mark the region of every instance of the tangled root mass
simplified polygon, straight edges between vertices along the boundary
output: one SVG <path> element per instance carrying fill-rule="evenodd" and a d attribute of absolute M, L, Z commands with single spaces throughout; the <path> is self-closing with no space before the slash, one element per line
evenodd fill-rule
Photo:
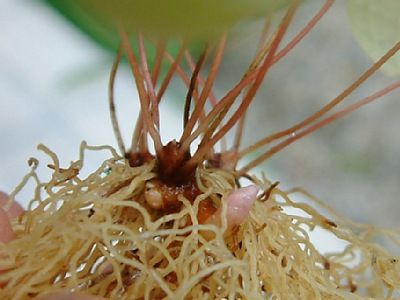
<path fill-rule="evenodd" d="M 229 208 L 227 200 L 234 190 L 239 190 L 233 173 L 218 169 L 200 168 L 196 171 L 196 183 L 200 191 L 193 201 L 182 194 L 178 196 L 182 208 L 175 212 L 162 214 L 148 205 L 144 197 L 146 184 L 156 177 L 154 161 L 133 168 L 110 147 L 90 147 L 83 143 L 80 159 L 64 170 L 54 161 L 54 172 L 50 181 L 40 182 L 33 168 L 19 188 L 29 180 L 37 181 L 37 189 L 29 210 L 13 222 L 16 239 L 0 247 L 2 258 L 0 279 L 4 286 L 0 290 L 0 299 L 27 299 L 51 292 L 63 290 L 80 291 L 113 299 L 264 299 L 363 299 L 367 296 L 378 299 L 393 298 L 400 292 L 400 260 L 373 242 L 376 235 L 386 236 L 399 244 L 399 232 L 391 231 L 355 224 L 336 215 L 324 216 L 315 209 L 322 204 L 301 190 L 282 191 L 276 187 L 270 192 L 271 183 L 266 179 L 250 178 L 261 190 L 245 219 L 238 225 L 228 226 Z M 86 150 L 110 149 L 113 154 L 101 167 L 86 178 L 79 178 Z M 319 228 L 329 232 L 336 238 L 344 242 L 344 249 L 331 253 L 321 253 L 310 238 L 310 233 Z M 212 201 L 220 212 L 219 225 L 212 222 L 199 222 L 199 208 L 204 201 Z M 296 192 L 308 196 L 313 205 L 292 200 Z M 44 147 L 40 148 L 55 158 L 53 153 Z M 289 213 L 287 208 L 295 208 L 296 213 Z"/>

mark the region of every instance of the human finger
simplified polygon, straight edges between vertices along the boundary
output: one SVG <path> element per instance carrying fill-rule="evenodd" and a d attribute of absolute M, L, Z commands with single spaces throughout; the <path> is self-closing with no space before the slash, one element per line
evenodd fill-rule
<path fill-rule="evenodd" d="M 9 216 L 0 206 L 0 242 L 5 243 L 6 243 L 10 241 L 14 238 L 14 234 L 9 220 Z"/>
<path fill-rule="evenodd" d="M 0 192 L 0 205 L 7 214 L 9 218 L 14 218 L 20 215 L 24 212 L 24 210 L 20 204 L 14 201 L 12 202 L 10 207 L 6 210 L 5 211 L 4 207 L 8 201 L 8 195 L 1 191 Z"/>

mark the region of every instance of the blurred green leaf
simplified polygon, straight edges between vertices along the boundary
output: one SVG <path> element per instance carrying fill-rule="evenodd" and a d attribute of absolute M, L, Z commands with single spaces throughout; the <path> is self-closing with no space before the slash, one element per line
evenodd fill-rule
<path fill-rule="evenodd" d="M 349 15 L 354 35 L 369 56 L 375 61 L 379 59 L 384 53 L 400 40 L 400 0 L 348 0 Z M 400 53 L 396 53 L 383 67 L 382 70 L 389 75 L 396 75 L 400 74 Z"/>
<path fill-rule="evenodd" d="M 285 6 L 290 0 L 170 0 L 166 1 L 144 0 L 121 0 L 117 1 L 103 0 L 45 0 L 89 35 L 108 48 L 116 50 L 119 40 L 117 26 L 121 25 L 129 32 L 133 33 L 140 30 L 149 35 L 167 37 L 183 37 L 194 39 L 207 39 L 217 34 L 241 20 L 262 16 Z"/>

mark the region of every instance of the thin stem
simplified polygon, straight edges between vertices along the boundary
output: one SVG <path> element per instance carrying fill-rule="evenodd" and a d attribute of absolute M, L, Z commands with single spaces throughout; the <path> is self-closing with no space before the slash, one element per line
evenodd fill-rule
<path fill-rule="evenodd" d="M 117 142 L 120 151 L 122 155 L 125 155 L 125 147 L 119 126 L 118 120 L 116 114 L 114 98 L 114 87 L 117 70 L 121 60 L 122 56 L 122 50 L 121 46 L 119 46 L 117 54 L 113 63 L 110 75 L 109 82 L 109 93 L 108 97 L 109 103 L 109 111 L 113 129 Z"/>
<path fill-rule="evenodd" d="M 189 144 L 195 139 L 207 128 L 207 124 L 218 115 L 224 106 L 230 106 L 240 93 L 244 87 L 253 81 L 257 74 L 256 70 L 258 65 L 269 50 L 268 44 L 258 55 L 254 60 L 246 74 L 236 86 L 224 96 L 206 118 L 203 125 L 196 129 L 192 134 L 184 143 Z M 278 53 L 278 57 L 274 58 L 273 63 L 277 62 L 289 52 L 296 45 L 303 39 L 306 34 L 312 29 L 322 16 L 324 14 L 325 14 L 329 7 L 325 5 L 301 31 L 295 36 L 293 40 Z M 334 1 L 327 0 L 329 3 Z"/>
<path fill-rule="evenodd" d="M 327 0 L 326 2 L 318 12 L 307 24 L 282 50 L 280 50 L 274 58 L 273 63 L 275 63 L 281 59 L 283 57 L 291 50 L 310 32 L 312 28 L 314 28 L 317 23 L 326 13 L 327 12 L 334 2 L 334 0 Z"/>
<path fill-rule="evenodd" d="M 189 77 L 182 68 L 178 65 L 176 65 L 176 68 L 175 68 L 178 75 L 181 79 L 184 84 L 185 84 L 188 89 L 190 84 L 190 79 Z M 164 53 L 165 57 L 171 65 L 175 63 L 176 60 L 174 59 L 170 53 L 166 52 Z M 185 49 L 182 53 L 186 52 Z M 193 73 L 194 68 L 194 66 L 192 71 Z"/>
<path fill-rule="evenodd" d="M 327 12 L 334 2 L 334 0 L 327 0 L 324 5 L 317 13 L 295 37 L 281 50 L 275 56 L 272 63 L 274 64 L 276 63 L 285 56 L 301 41 L 302 41 L 305 36 L 314 28 L 317 23 Z M 258 65 L 259 61 L 263 59 L 269 47 L 265 47 L 259 52 L 256 58 L 252 64 L 250 69 Z M 261 38 L 259 44 L 263 43 L 262 42 L 263 38 Z"/>
<path fill-rule="evenodd" d="M 178 65 L 176 68 L 176 71 L 179 76 L 184 84 L 189 90 L 190 83 L 190 79 L 189 77 L 182 68 Z M 165 54 L 166 59 L 172 64 L 174 63 L 174 60 L 172 56 L 167 52 Z M 193 97 L 195 100 L 196 102 L 198 99 L 198 94 L 195 88 L 193 91 Z M 200 85 L 201 83 L 199 79 L 200 79 L 200 73 L 198 76 L 198 81 Z M 193 73 L 195 66 L 194 62 L 193 64 L 192 73 Z M 187 53 L 187 51 L 184 52 Z"/>
<path fill-rule="evenodd" d="M 245 76 L 247 76 L 252 73 L 252 71 L 256 70 L 260 65 L 266 56 L 270 49 L 270 47 L 272 43 L 276 36 L 276 32 L 272 34 L 270 38 L 267 41 L 267 36 L 269 29 L 270 23 L 270 19 L 268 16 L 265 22 L 262 34 L 259 40 L 257 49 L 256 54 L 249 67 L 245 74 Z"/>
<path fill-rule="evenodd" d="M 176 67 L 176 71 L 179 76 L 184 84 L 189 90 L 190 83 L 190 79 L 189 77 L 182 68 L 178 65 Z M 165 56 L 168 61 L 172 64 L 175 62 L 174 58 L 167 52 L 165 52 Z M 198 94 L 196 90 L 194 90 L 193 93 L 193 97 L 197 102 L 198 98 Z M 193 62 L 193 68 L 192 73 L 195 67 Z M 199 80 L 200 76 L 200 74 L 198 77 Z M 200 84 L 200 79 L 199 82 Z"/>
<path fill-rule="evenodd" d="M 363 106 L 368 104 L 381 97 L 399 88 L 400 86 L 400 81 L 398 81 L 377 92 L 356 102 L 337 112 L 328 117 L 325 118 L 316 123 L 284 140 L 249 163 L 238 171 L 238 176 L 242 175 L 246 173 L 251 169 L 258 165 L 265 160 L 269 158 L 282 149 L 294 142 L 312 133 L 334 121 L 347 115 Z"/>
<path fill-rule="evenodd" d="M 210 122 L 210 126 L 207 122 L 207 128 L 204 128 L 205 132 L 204 132 L 202 140 L 205 141 L 209 140 L 222 121 L 225 117 L 229 110 L 231 106 L 239 94 L 244 90 L 248 93 L 248 86 L 243 85 L 243 88 L 237 90 L 237 94 L 233 97 L 231 99 L 226 105 L 222 106 L 215 119 Z M 259 53 L 253 61 L 249 68 L 244 77 L 249 76 L 249 80 L 256 76 L 251 76 L 257 74 L 257 72 L 251 73 L 257 70 L 258 65 L 262 63 L 262 60 L 267 53 L 270 48 L 270 44 L 271 44 L 275 37 L 275 35 L 272 40 L 265 48 L 267 50 L 259 51 Z M 239 119 L 239 123 L 242 123 L 242 127 L 244 125 L 241 121 L 245 115 L 246 112 L 244 112 Z M 221 104 L 224 103 L 225 99 L 221 99 Z M 223 140 L 225 136 L 221 137 L 221 141 Z M 214 113 L 212 112 L 209 114 L 211 115 Z M 241 134 L 240 129 L 239 130 L 239 134 Z M 236 136 L 236 138 L 241 138 Z"/>
<path fill-rule="evenodd" d="M 221 130 L 214 135 L 212 139 L 207 141 L 203 140 L 200 145 L 199 148 L 193 157 L 187 163 L 188 167 L 191 167 L 192 164 L 198 164 L 202 160 L 204 156 L 210 148 L 234 126 L 240 117 L 247 108 L 253 99 L 265 76 L 267 72 L 272 65 L 272 60 L 281 41 L 298 7 L 299 3 L 298 1 L 293 1 L 293 3 L 282 21 L 277 34 L 274 40 L 271 45 L 270 50 L 255 78 L 254 82 L 244 98 L 238 109 L 228 121 L 221 129 Z"/>
<path fill-rule="evenodd" d="M 334 2 L 334 0 L 327 0 L 323 7 L 319 11 L 295 37 L 280 51 L 276 55 L 273 60 L 273 64 L 277 62 L 282 58 L 300 42 L 311 30 L 322 17 L 327 12 Z M 240 146 L 244 125 L 244 118 L 245 114 L 244 113 L 238 125 L 238 129 L 235 136 L 234 151 L 238 151 Z M 265 37 L 260 38 L 259 47 L 261 47 L 265 42 Z M 268 25 L 269 26 L 270 19 L 266 19 L 266 24 L 263 31 L 264 35 L 266 35 L 266 31 L 265 27 Z M 259 53 L 262 54 L 262 50 L 258 50 Z"/>
<path fill-rule="evenodd" d="M 147 57 L 142 34 L 139 32 L 138 37 L 139 53 L 141 65 L 141 69 L 142 69 L 144 80 L 146 84 L 147 92 L 150 102 L 151 106 L 149 107 L 151 112 L 152 120 L 156 128 L 159 130 L 159 117 L 158 102 L 156 96 L 155 89 L 151 77 L 147 61 Z"/>
<path fill-rule="evenodd" d="M 149 152 L 148 145 L 148 137 L 147 132 L 146 125 L 144 124 L 140 133 L 139 140 L 138 149 L 140 153 L 147 153 Z"/>
<path fill-rule="evenodd" d="M 220 141 L 219 146 L 220 150 L 218 151 L 221 153 L 228 151 L 227 139 L 226 138 L 222 138 Z"/>
<path fill-rule="evenodd" d="M 161 87 L 157 94 L 157 102 L 160 103 L 163 95 L 166 90 L 173 75 L 175 71 L 184 72 L 180 69 L 179 64 L 182 58 L 185 48 L 186 48 L 183 42 L 175 60 L 164 48 L 163 55 L 172 63 L 161 85 Z M 142 114 L 140 111 L 134 132 L 132 136 L 132 144 L 131 149 L 136 149 L 138 144 L 140 140 L 143 135 L 143 119 Z M 147 149 L 142 149 L 143 152 Z"/>
<path fill-rule="evenodd" d="M 311 30 L 322 17 L 327 12 L 334 2 L 334 0 L 327 0 L 323 7 L 319 11 L 295 37 L 280 51 L 276 55 L 273 60 L 273 65 L 277 62 L 293 49 Z M 243 119 L 245 115 L 244 113 L 238 125 L 238 130 L 235 135 L 235 140 L 233 150 L 238 151 L 240 144 L 244 126 L 244 121 Z M 266 37 L 268 26 L 269 28 L 270 19 L 266 19 L 265 23 L 262 37 L 260 38 L 259 45 L 258 56 L 260 60 L 266 54 L 261 50 L 262 45 L 265 44 L 265 35 Z M 255 59 L 255 63 L 257 64 L 257 59 Z"/>
<path fill-rule="evenodd" d="M 157 154 L 161 154 L 163 145 L 162 144 L 159 132 L 155 129 L 149 110 L 149 100 L 144 85 L 144 80 L 143 76 L 140 71 L 136 58 L 130 45 L 129 40 L 125 32 L 121 30 L 122 43 L 129 60 L 133 75 L 134 75 L 135 81 L 139 95 L 141 110 L 143 116 L 143 120 L 150 135 L 153 140 L 155 148 Z"/>
<path fill-rule="evenodd" d="M 193 74 L 196 68 L 196 64 L 193 57 L 188 49 L 186 49 L 184 54 L 185 60 L 188 66 L 189 66 L 190 72 L 193 76 Z M 201 84 L 205 83 L 201 81 L 201 76 L 200 72 L 197 76 L 197 81 Z M 194 91 L 195 94 L 198 94 L 198 90 L 196 85 L 196 89 Z M 190 79 L 189 82 L 188 87 L 189 89 L 190 83 Z M 186 74 L 186 73 L 184 74 L 188 77 Z"/>
<path fill-rule="evenodd" d="M 263 49 L 265 44 L 267 40 L 268 35 L 271 25 L 271 17 L 272 16 L 268 15 L 267 16 L 265 19 L 262 32 L 258 43 L 257 52 L 258 52 L 262 49 Z"/>
<path fill-rule="evenodd" d="M 193 72 L 195 68 L 195 64 L 192 56 L 189 51 L 186 51 L 185 54 L 186 61 L 192 71 Z M 209 93 L 209 99 L 212 106 L 213 107 L 217 106 L 217 100 L 212 90 L 212 88 Z M 200 127 L 203 123 L 206 117 L 204 105 L 203 108 L 198 119 L 198 123 Z M 198 76 L 198 81 L 200 86 L 204 86 L 204 81 L 200 73 Z M 191 142 L 189 143 L 185 143 L 184 147 L 181 146 L 182 151 L 184 151 L 190 147 Z M 226 144 L 225 137 L 220 142 Z M 196 101 L 197 103 L 198 101 L 198 97 Z"/>
<path fill-rule="evenodd" d="M 354 82 L 334 99 L 328 103 L 315 113 L 309 117 L 302 121 L 287 129 L 273 134 L 262 139 L 256 143 L 248 147 L 242 151 L 239 155 L 241 157 L 275 140 L 291 134 L 296 131 L 308 125 L 316 120 L 328 112 L 333 108 L 340 103 L 349 95 L 371 76 L 388 60 L 400 49 L 400 42 L 397 42 L 391 49 L 374 64 L 365 72 Z"/>
<path fill-rule="evenodd" d="M 226 115 L 230 108 L 231 107 L 227 106 L 222 109 L 222 110 L 218 115 L 207 127 L 207 128 L 204 133 L 202 139 L 202 141 L 208 141 L 217 128 L 219 126 Z M 202 146 L 202 143 L 200 143 L 200 146 Z"/>
<path fill-rule="evenodd" d="M 244 127 L 245 121 L 246 112 L 245 112 L 238 122 L 237 129 L 235 135 L 233 147 L 232 151 L 233 150 L 234 152 L 238 152 L 239 148 L 240 147 L 244 131 Z"/>
<path fill-rule="evenodd" d="M 152 82 L 155 87 L 156 85 L 161 68 L 163 58 L 166 46 L 166 44 L 164 40 L 161 40 L 157 42 L 156 51 L 155 60 L 151 76 Z"/>
<path fill-rule="evenodd" d="M 256 57 L 253 61 L 249 68 L 256 68 L 266 54 L 267 52 L 263 53 L 263 49 L 270 49 L 270 41 L 267 45 L 267 38 L 269 30 L 270 30 L 271 20 L 270 16 L 267 16 L 264 22 L 262 33 L 259 40 L 256 53 Z M 240 118 L 237 127 L 234 138 L 234 143 L 232 149 L 233 152 L 237 153 L 241 144 L 242 139 L 244 131 L 244 127 L 246 116 L 247 110 Z M 236 166 L 238 159 L 236 159 L 235 166 Z M 274 37 L 270 40 L 273 41 Z"/>
<path fill-rule="evenodd" d="M 228 91 L 228 93 L 219 101 L 217 103 L 206 117 L 204 120 L 188 138 L 184 140 L 182 144 L 182 148 L 189 147 L 192 142 L 209 127 L 209 125 L 216 119 L 222 120 L 221 116 L 221 112 L 229 108 L 233 103 L 242 91 L 245 86 L 249 85 L 253 81 L 257 74 L 258 70 L 254 69 L 250 70 L 251 73 L 246 73 L 241 79 L 235 86 L 232 90 Z"/>
<path fill-rule="evenodd" d="M 268 44 L 259 52 L 253 60 L 248 69 L 239 82 L 214 106 L 212 110 L 207 116 L 202 124 L 199 124 L 198 128 L 183 142 L 182 148 L 188 147 L 196 138 L 206 130 L 209 132 L 213 132 L 219 125 L 219 124 L 223 119 L 231 106 L 246 86 L 253 82 L 256 77 L 258 73 L 257 69 L 266 55 L 270 49 L 270 46 L 276 35 L 275 33 L 272 38 Z M 214 120 L 219 120 L 219 123 L 215 123 Z M 214 126 L 209 127 L 209 124 L 214 124 Z"/>
<path fill-rule="evenodd" d="M 175 71 L 179 72 L 180 68 L 179 65 L 182 59 L 186 46 L 185 42 L 183 42 L 175 59 L 173 59 L 165 50 L 164 53 L 165 57 L 172 63 L 165 77 L 157 94 L 158 103 L 159 102 L 161 101 L 162 97 L 166 90 Z"/>
<path fill-rule="evenodd" d="M 139 114 L 134 131 L 133 136 L 132 134 L 131 150 L 138 149 L 139 145 L 141 145 L 141 149 L 140 152 L 144 152 L 141 150 L 145 150 L 147 149 L 143 149 L 143 142 L 144 142 L 142 138 L 145 134 L 144 129 L 145 125 L 143 123 L 143 118 L 142 113 L 140 110 Z"/>
<path fill-rule="evenodd" d="M 186 97 L 184 110 L 183 127 L 185 131 L 189 118 L 190 110 L 193 93 L 196 88 L 197 80 L 198 76 L 203 65 L 208 51 L 208 47 L 207 47 L 200 56 L 197 62 L 191 78 L 188 90 Z"/>
<path fill-rule="evenodd" d="M 178 65 L 176 68 L 176 72 L 177 72 L 182 81 L 186 86 L 189 90 L 190 83 L 190 79 L 189 77 L 182 68 Z M 195 67 L 195 63 L 194 63 L 190 54 L 186 49 L 185 52 L 185 56 L 192 73 L 194 72 Z M 174 63 L 174 58 L 167 52 L 165 52 L 165 56 L 168 61 L 172 64 Z M 198 92 L 196 88 L 193 91 L 193 97 L 197 103 L 198 100 Z M 199 86 L 200 85 L 204 83 L 201 78 L 201 74 L 198 74 L 197 78 Z M 201 116 L 200 117 L 201 122 L 205 117 L 203 111 Z M 210 95 L 210 97 L 212 96 L 214 95 Z"/>
<path fill-rule="evenodd" d="M 193 58 L 189 51 L 185 51 L 185 55 L 186 61 L 192 72 L 194 71 L 195 65 Z M 212 90 L 211 89 L 209 97 L 211 105 L 214 106 L 217 104 L 217 100 Z M 204 81 L 200 73 L 198 77 L 199 86 L 204 86 Z"/>
<path fill-rule="evenodd" d="M 196 104 L 196 106 L 191 117 L 185 127 L 182 135 L 180 140 L 181 144 L 186 140 L 191 133 L 194 126 L 198 120 L 199 117 L 204 108 L 206 101 L 209 96 L 214 82 L 219 69 L 223 54 L 226 42 L 226 35 L 224 34 L 221 39 L 218 45 L 213 62 L 212 61 L 211 69 L 208 75 L 207 79 L 205 83 L 199 99 Z M 186 151 L 183 147 L 181 151 Z"/>

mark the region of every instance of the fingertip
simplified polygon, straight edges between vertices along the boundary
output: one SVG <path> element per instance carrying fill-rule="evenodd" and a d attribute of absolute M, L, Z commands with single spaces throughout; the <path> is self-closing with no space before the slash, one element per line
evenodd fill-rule
<path fill-rule="evenodd" d="M 14 234 L 12 228 L 12 227 L 9 221 L 9 217 L 7 213 L 0 207 L 0 242 L 5 243 L 9 242 L 10 241 L 14 238 Z"/>
<path fill-rule="evenodd" d="M 13 201 L 10 206 L 9 209 L 5 210 L 3 209 L 7 214 L 9 218 L 14 218 L 20 216 L 24 211 L 24 210 L 20 204 L 14 201 Z M 5 193 L 1 191 L 0 192 L 0 207 L 4 207 L 7 203 L 9 200 L 9 196 Z"/>
<path fill-rule="evenodd" d="M 6 201 L 7 201 L 8 197 L 9 196 L 5 193 L 1 191 L 0 192 L 0 205 Z"/>

